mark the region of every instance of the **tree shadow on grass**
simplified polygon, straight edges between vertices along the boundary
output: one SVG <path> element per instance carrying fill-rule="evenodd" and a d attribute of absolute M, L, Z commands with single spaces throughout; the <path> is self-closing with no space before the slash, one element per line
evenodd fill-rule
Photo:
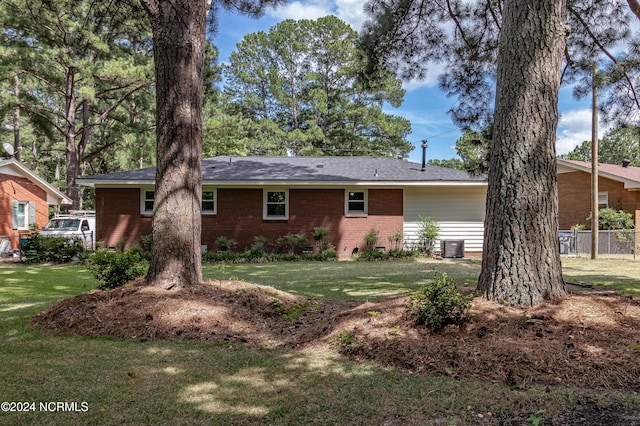
<path fill-rule="evenodd" d="M 68 299 L 35 319 L 37 323 L 49 331 L 94 336 L 118 336 L 141 344 L 130 356 L 141 358 L 124 362 L 128 380 L 144 397 L 157 399 L 143 410 L 148 419 L 159 419 L 154 411 L 168 399 L 176 406 L 159 409 L 162 416 L 175 419 L 182 410 L 199 421 L 205 419 L 224 424 L 293 424 L 315 422 L 323 424 L 479 424 L 521 424 L 529 415 L 545 409 L 545 424 L 571 424 L 570 409 L 603 410 L 614 407 L 613 414 L 626 421 L 639 413 L 625 406 L 629 399 L 637 401 L 640 379 L 640 303 L 627 297 L 604 294 L 577 294 L 527 310 L 498 305 L 476 297 L 472 305 L 473 320 L 462 327 L 452 326 L 437 334 L 415 325 L 406 310 L 406 296 L 365 303 L 310 300 L 269 288 L 238 282 L 218 282 L 170 292 L 134 283 L 109 292 L 95 292 Z M 146 345 L 170 348 L 184 344 L 181 355 L 154 351 L 145 352 Z M 187 341 L 179 343 L 156 343 L 156 339 Z M 594 404 L 584 404 L 585 396 L 593 399 Z M 354 360 L 359 363 L 343 362 L 339 358 Z"/>

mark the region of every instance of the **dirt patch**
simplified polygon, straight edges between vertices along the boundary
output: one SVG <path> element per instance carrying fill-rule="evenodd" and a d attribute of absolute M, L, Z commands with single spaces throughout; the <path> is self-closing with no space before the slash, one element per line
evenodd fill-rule
<path fill-rule="evenodd" d="M 110 335 L 123 338 L 150 339 L 191 339 L 211 341 L 236 341 L 263 347 L 288 347 L 306 351 L 333 350 L 353 359 L 367 360 L 416 372 L 429 372 L 505 383 L 517 387 L 526 387 L 532 384 L 558 385 L 640 392 L 640 302 L 629 297 L 579 288 L 562 300 L 544 303 L 526 311 L 489 302 L 481 298 L 474 299 L 471 311 L 474 319 L 463 327 L 450 326 L 437 335 L 422 327 L 416 327 L 406 310 L 407 297 L 399 297 L 364 304 L 305 299 L 267 287 L 233 281 L 200 284 L 176 291 L 167 291 L 147 286 L 140 280 L 111 291 L 94 291 L 63 301 L 32 320 L 51 332 L 89 336 Z M 640 417 L 640 411 L 629 414 Z"/>

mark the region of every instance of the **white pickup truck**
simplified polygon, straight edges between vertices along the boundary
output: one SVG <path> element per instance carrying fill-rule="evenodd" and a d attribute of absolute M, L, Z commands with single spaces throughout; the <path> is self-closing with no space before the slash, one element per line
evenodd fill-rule
<path fill-rule="evenodd" d="M 41 230 L 40 235 L 45 236 L 58 237 L 75 238 L 80 239 L 84 244 L 86 250 L 95 250 L 95 212 L 91 211 L 75 211 L 66 215 L 62 215 L 52 218 L 46 226 Z"/>

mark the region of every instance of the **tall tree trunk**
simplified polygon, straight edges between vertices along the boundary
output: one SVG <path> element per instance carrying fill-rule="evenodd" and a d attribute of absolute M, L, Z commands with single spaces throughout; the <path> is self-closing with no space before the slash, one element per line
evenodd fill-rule
<path fill-rule="evenodd" d="M 557 107 L 561 68 L 567 30 L 565 25 L 566 0 L 544 0 L 527 2 L 519 0 L 511 0 L 504 3 L 503 25 L 499 41 L 498 65 L 494 133 L 490 154 L 490 166 L 486 213 L 483 261 L 478 287 L 491 300 L 522 306 L 530 306 L 545 300 L 565 296 L 559 251 L 557 187 L 555 142 L 558 117 Z"/>
<path fill-rule="evenodd" d="M 203 0 L 177 0 L 173 1 L 151 0 L 141 0 L 149 15 L 153 33 L 156 85 L 157 163 L 154 207 L 152 260 L 146 279 L 148 283 L 167 289 L 180 287 L 202 281 L 200 244 L 201 240 L 202 138 L 202 104 L 207 2 Z"/>
<path fill-rule="evenodd" d="M 79 160 L 77 147 L 75 142 L 76 132 L 75 124 L 76 114 L 75 81 L 75 75 L 76 71 L 73 67 L 69 67 L 66 72 L 65 93 L 65 114 L 66 124 L 64 128 L 65 146 L 66 182 L 66 194 L 72 201 L 71 209 L 79 209 L 80 205 L 77 180 L 79 165 Z"/>
<path fill-rule="evenodd" d="M 17 104 L 14 109 L 13 122 L 14 144 L 14 158 L 19 161 L 21 160 L 21 156 L 20 123 L 20 106 L 21 105 Z M 14 76 L 14 94 L 17 100 L 20 94 L 20 79 L 17 73 Z"/>

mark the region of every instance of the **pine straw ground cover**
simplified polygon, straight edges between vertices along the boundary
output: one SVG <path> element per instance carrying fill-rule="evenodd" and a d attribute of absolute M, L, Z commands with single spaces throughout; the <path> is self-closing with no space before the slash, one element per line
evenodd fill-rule
<path fill-rule="evenodd" d="M 518 390 L 541 384 L 549 389 L 556 386 L 619 392 L 636 396 L 640 391 L 640 303 L 635 299 L 610 292 L 585 290 L 578 287 L 563 300 L 545 303 L 526 311 L 497 304 L 476 297 L 472 303 L 472 320 L 463 327 L 449 326 L 442 332 L 435 334 L 416 326 L 406 310 L 407 296 L 366 303 L 306 299 L 268 287 L 237 281 L 224 281 L 200 284 L 176 291 L 166 291 L 146 286 L 140 280 L 111 291 L 93 291 L 65 300 L 34 318 L 32 322 L 51 332 L 87 336 L 111 335 L 127 339 L 190 339 L 204 341 L 233 341 L 257 348 L 287 348 L 304 352 L 333 351 L 349 358 L 402 369 L 417 374 L 435 373 L 462 380 L 473 379 L 506 384 Z M 618 408 L 614 414 L 595 409 L 593 415 L 582 414 L 577 418 L 544 419 L 547 424 L 610 424 L 640 424 L 640 409 Z"/>

